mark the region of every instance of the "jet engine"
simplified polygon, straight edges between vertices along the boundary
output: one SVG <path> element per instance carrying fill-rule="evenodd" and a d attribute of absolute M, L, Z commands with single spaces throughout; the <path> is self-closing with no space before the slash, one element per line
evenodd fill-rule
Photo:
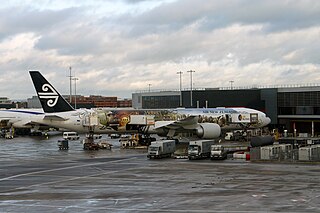
<path fill-rule="evenodd" d="M 199 125 L 201 126 L 196 129 L 196 134 L 199 138 L 208 139 L 218 138 L 219 137 L 221 133 L 221 129 L 219 125 L 215 123 L 201 123 Z"/>

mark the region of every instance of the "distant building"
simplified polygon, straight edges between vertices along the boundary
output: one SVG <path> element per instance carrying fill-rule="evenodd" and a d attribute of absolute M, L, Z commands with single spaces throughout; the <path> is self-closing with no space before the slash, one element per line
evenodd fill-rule
<path fill-rule="evenodd" d="M 175 108 L 179 107 L 180 103 L 180 92 L 178 91 L 161 91 L 159 92 L 154 92 L 134 93 L 132 95 L 132 107 L 138 109 L 152 109 L 171 108 Z"/>
<path fill-rule="evenodd" d="M 109 107 L 113 108 L 122 107 L 132 107 L 132 101 L 128 99 L 120 100 L 119 101 L 117 97 L 112 97 L 96 95 L 85 96 L 77 95 L 75 100 L 75 96 L 72 96 L 71 106 L 75 106 L 75 104 L 77 108 L 90 108 Z M 64 97 L 68 102 L 70 96 L 64 96 Z"/>
<path fill-rule="evenodd" d="M 32 96 L 32 98 L 28 98 L 27 101 L 27 108 L 40 108 L 42 107 L 39 99 L 38 96 Z"/>
<path fill-rule="evenodd" d="M 121 100 L 122 99 L 118 100 L 117 101 L 117 107 L 121 108 L 126 107 L 132 107 L 132 100 L 130 99 L 125 99 Z"/>
<path fill-rule="evenodd" d="M 96 95 L 85 96 L 77 95 L 75 101 L 75 96 L 72 96 L 71 106 L 78 108 L 85 108 L 89 109 L 89 108 L 110 107 L 115 108 L 119 107 L 123 108 L 124 107 L 132 107 L 132 100 L 130 99 L 119 99 L 119 101 L 117 97 L 108 97 Z M 27 107 L 30 108 L 41 108 L 41 104 L 39 99 L 36 95 L 31 98 L 27 99 Z M 65 100 L 69 102 L 69 95 L 64 95 Z"/>
<path fill-rule="evenodd" d="M 16 107 L 14 103 L 6 97 L 0 97 L 0 108 L 6 108 L 4 109 L 14 108 Z"/>

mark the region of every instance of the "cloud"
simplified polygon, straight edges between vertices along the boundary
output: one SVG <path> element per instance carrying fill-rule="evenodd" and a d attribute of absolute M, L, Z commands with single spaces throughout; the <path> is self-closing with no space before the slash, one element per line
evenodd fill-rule
<path fill-rule="evenodd" d="M 40 11 L 38 10 L 34 10 L 30 8 L 11 7 L 9 8 L 4 8 L 0 10 L 1 17 L 0 24 L 1 28 L 0 29 L 0 39 L 3 39 L 9 36 L 13 36 L 20 33 L 26 33 L 30 32 L 35 33 L 44 33 L 48 31 L 55 30 L 55 27 L 66 22 L 70 16 L 78 10 L 75 8 L 64 9 L 59 11 L 45 10 Z"/>
<path fill-rule="evenodd" d="M 77 93 L 85 95 L 96 94 L 126 97 L 131 97 L 131 93 L 140 90 L 147 90 L 150 83 L 152 89 L 179 89 L 179 78 L 176 71 L 183 71 L 183 88 L 190 88 L 190 78 L 186 70 L 195 70 L 194 83 L 196 87 L 210 87 L 229 86 L 229 80 L 234 80 L 234 86 L 308 83 L 318 82 L 320 69 L 318 51 L 320 47 L 319 39 L 320 31 L 320 3 L 312 1 L 267 1 L 261 0 L 251 1 L 245 0 L 207 1 L 203 0 L 151 1 L 79 1 L 69 1 L 41 2 L 27 1 L 19 6 L 17 2 L 3 4 L 0 8 L 1 19 L 0 24 L 0 96 L 25 98 L 35 94 L 31 81 L 27 81 L 29 69 L 42 71 L 62 94 L 69 94 L 69 81 L 67 77 L 70 65 L 73 72 L 79 79 L 77 83 Z"/>
<path fill-rule="evenodd" d="M 319 26 L 320 12 L 320 2 L 306 1 L 271 1 L 258 0 L 254 1 L 240 0 L 212 1 L 205 1 L 185 0 L 162 5 L 144 13 L 136 16 L 133 14 L 126 14 L 119 18 L 120 23 L 125 25 L 132 26 L 131 35 L 137 35 L 153 33 L 159 34 L 177 30 L 185 27 L 201 20 L 202 23 L 199 29 L 210 31 L 236 24 L 243 25 L 263 25 L 265 31 L 284 31 Z"/>

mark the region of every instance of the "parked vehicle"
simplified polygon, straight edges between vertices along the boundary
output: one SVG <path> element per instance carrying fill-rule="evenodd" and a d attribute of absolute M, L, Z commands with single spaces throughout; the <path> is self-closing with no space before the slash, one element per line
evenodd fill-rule
<path fill-rule="evenodd" d="M 226 151 L 222 145 L 211 145 L 211 154 L 210 156 L 211 160 L 218 159 L 226 159 L 227 157 L 227 149 Z"/>
<path fill-rule="evenodd" d="M 58 140 L 58 144 L 59 150 L 65 150 L 69 149 L 68 142 L 68 140 L 66 139 L 62 139 L 64 140 Z"/>
<path fill-rule="evenodd" d="M 106 141 L 102 141 L 98 142 L 98 145 L 100 149 L 106 149 L 111 150 L 111 149 L 113 145 L 109 143 Z"/>
<path fill-rule="evenodd" d="M 102 137 L 102 135 L 100 134 L 94 134 L 90 137 L 93 137 L 93 139 L 101 139 Z M 91 136 L 88 134 L 86 134 L 86 137 L 88 138 Z"/>
<path fill-rule="evenodd" d="M 174 152 L 175 152 L 176 148 L 175 144 L 175 140 L 161 140 L 159 141 L 153 141 L 148 148 L 148 153 L 147 157 L 150 158 L 156 158 L 171 157 Z"/>
<path fill-rule="evenodd" d="M 79 140 L 80 137 L 79 136 L 77 132 L 64 132 L 63 134 L 63 138 L 69 140 Z"/>
<path fill-rule="evenodd" d="M 199 140 L 195 141 L 191 141 L 189 142 L 188 153 L 188 158 L 189 160 L 194 159 L 206 158 L 210 157 L 211 149 L 211 145 L 215 144 L 214 143 L 214 140 Z"/>

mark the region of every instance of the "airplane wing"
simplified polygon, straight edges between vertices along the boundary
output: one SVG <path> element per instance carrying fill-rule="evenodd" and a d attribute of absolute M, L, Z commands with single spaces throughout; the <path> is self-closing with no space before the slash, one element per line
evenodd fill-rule
<path fill-rule="evenodd" d="M 65 121 L 69 119 L 67 118 L 66 118 L 56 115 L 45 115 L 43 119 L 46 120 L 50 120 L 61 121 Z"/>
<path fill-rule="evenodd" d="M 186 129 L 192 129 L 198 126 L 198 120 L 199 116 L 195 116 L 193 115 L 184 119 L 175 121 L 156 121 L 155 124 L 155 129 L 165 128 L 168 129 L 181 129 L 179 128 Z"/>

